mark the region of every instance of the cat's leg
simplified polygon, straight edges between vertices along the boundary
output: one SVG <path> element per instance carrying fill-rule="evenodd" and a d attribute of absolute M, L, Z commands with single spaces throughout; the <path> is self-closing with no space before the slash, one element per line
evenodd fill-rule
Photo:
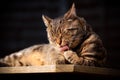
<path fill-rule="evenodd" d="M 13 54 L 6 56 L 5 57 L 0 59 L 0 65 L 1 67 L 8 66 L 12 67 L 13 65 L 13 67 L 18 66 L 36 66 L 43 65 L 44 64 L 43 60 L 42 62 L 40 57 L 42 56 L 38 53 L 34 53 L 36 52 L 32 53 L 30 55 L 30 53 L 26 55 L 22 54 L 22 55 Z"/>
<path fill-rule="evenodd" d="M 58 55 L 58 56 L 56 60 L 56 64 L 65 64 L 65 57 L 62 55 Z"/>
<path fill-rule="evenodd" d="M 64 52 L 64 56 L 68 62 L 70 62 L 72 64 L 84 65 L 89 66 L 96 66 L 96 59 L 94 58 L 88 57 L 84 57 L 80 56 L 80 57 L 76 54 L 77 53 L 69 50 Z"/>
<path fill-rule="evenodd" d="M 7 56 L 5 56 L 5 57 L 0 59 L 0 67 L 11 66 L 21 66 L 21 64 L 19 60 L 18 58 L 17 60 L 17 56 L 16 58 L 14 54 L 11 55 Z"/>
<path fill-rule="evenodd" d="M 78 61 L 80 64 L 80 59 L 76 53 L 77 52 L 74 52 L 70 50 L 64 52 L 64 56 L 68 62 L 72 63 L 73 64 L 78 64 Z"/>
<path fill-rule="evenodd" d="M 10 65 L 6 63 L 1 59 L 0 60 L 0 67 L 5 67 L 10 66 Z"/>
<path fill-rule="evenodd" d="M 52 65 L 57 64 L 65 64 L 66 62 L 66 60 L 64 56 L 60 54 L 58 54 L 58 55 L 50 57 L 49 59 L 51 60 L 47 61 L 51 63 L 48 64 L 54 64 Z M 50 58 L 51 58 L 52 59 L 50 59 Z"/>

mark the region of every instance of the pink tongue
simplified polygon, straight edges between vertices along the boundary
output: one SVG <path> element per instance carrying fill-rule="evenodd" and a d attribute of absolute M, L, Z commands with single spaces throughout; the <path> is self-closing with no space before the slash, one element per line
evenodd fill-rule
<path fill-rule="evenodd" d="M 60 51 L 64 51 L 69 50 L 69 47 L 67 46 L 62 46 L 64 47 L 60 47 Z"/>

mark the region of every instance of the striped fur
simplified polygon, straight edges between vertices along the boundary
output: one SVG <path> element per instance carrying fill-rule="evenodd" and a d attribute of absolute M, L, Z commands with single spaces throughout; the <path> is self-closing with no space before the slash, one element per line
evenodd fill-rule
<path fill-rule="evenodd" d="M 58 18 L 52 19 L 48 17 L 43 15 L 42 17 L 45 24 L 47 28 L 48 39 L 50 43 L 51 44 L 45 44 L 35 45 L 25 49 L 18 52 L 13 53 L 1 59 L 0 60 L 0 64 L 4 66 L 38 66 L 42 65 L 59 64 L 74 64 L 90 66 L 104 66 L 106 59 L 106 51 L 99 36 L 92 30 L 91 26 L 88 25 L 84 18 L 80 17 L 76 16 L 75 5 L 73 4 L 71 8 L 68 12 L 64 14 L 64 16 Z"/>
<path fill-rule="evenodd" d="M 38 45 L 35 45 L 20 51 L 13 53 L 10 55 L 3 57 L 5 58 L 0 59 L 0 62 L 1 66 L 34 66 L 47 65 L 58 64 L 62 64 L 60 63 L 64 64 L 65 62 L 64 56 L 55 49 L 54 48 L 52 45 L 48 44 L 42 44 Z M 60 59 L 61 61 L 58 60 Z"/>

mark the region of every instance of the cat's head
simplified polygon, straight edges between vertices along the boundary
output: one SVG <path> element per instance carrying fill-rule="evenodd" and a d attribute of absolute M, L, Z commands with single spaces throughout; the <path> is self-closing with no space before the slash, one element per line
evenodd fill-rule
<path fill-rule="evenodd" d="M 63 51 L 70 49 L 72 49 L 76 47 L 83 39 L 83 38 L 86 33 L 86 21 L 84 20 L 85 19 L 77 16 L 75 7 L 74 2 L 72 6 L 70 9 L 67 13 L 64 14 L 64 16 L 53 19 L 52 19 L 48 17 L 43 15 L 42 17 L 45 24 L 47 28 L 47 31 L 49 42 L 57 47 Z"/>

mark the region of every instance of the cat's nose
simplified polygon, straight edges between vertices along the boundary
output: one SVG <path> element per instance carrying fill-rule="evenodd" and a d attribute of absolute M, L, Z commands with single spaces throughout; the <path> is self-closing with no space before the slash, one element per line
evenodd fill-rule
<path fill-rule="evenodd" d="M 60 47 L 67 46 L 68 46 L 68 42 L 62 41 L 60 45 Z"/>
<path fill-rule="evenodd" d="M 56 42 L 60 47 L 61 44 L 61 40 L 59 39 L 57 39 Z"/>

